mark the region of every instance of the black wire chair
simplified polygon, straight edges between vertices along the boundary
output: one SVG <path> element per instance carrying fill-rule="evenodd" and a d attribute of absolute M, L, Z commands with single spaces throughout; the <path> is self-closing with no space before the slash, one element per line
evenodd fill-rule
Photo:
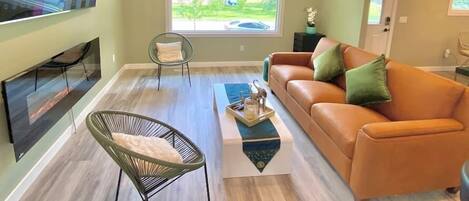
<path fill-rule="evenodd" d="M 154 38 L 150 42 L 148 49 L 149 56 L 152 61 L 158 65 L 157 73 L 158 83 L 158 91 L 160 88 L 161 74 L 162 66 L 177 66 L 181 64 L 182 76 L 184 76 L 184 66 L 187 67 L 189 83 L 191 87 L 190 69 L 189 64 L 193 57 L 193 48 L 191 42 L 184 36 L 180 34 L 171 32 L 167 32 L 158 35 Z M 181 42 L 181 48 L 183 59 L 184 60 L 172 62 L 165 62 L 161 61 L 158 57 L 158 50 L 155 43 L 173 43 L 175 42 Z"/>
<path fill-rule="evenodd" d="M 86 119 L 87 126 L 93 136 L 97 141 L 120 167 L 116 196 L 116 201 L 118 200 L 119 190 L 123 170 L 136 188 L 141 198 L 146 201 L 185 174 L 198 169 L 204 166 L 205 178 L 205 184 L 208 200 L 210 201 L 210 196 L 205 157 L 198 147 L 180 132 L 172 127 L 160 121 L 140 115 L 125 112 L 115 111 L 97 111 L 89 114 Z M 179 152 L 183 159 L 183 163 L 173 163 L 153 158 L 140 154 L 116 144 L 112 137 L 112 133 L 126 133 L 124 134 L 152 137 L 159 137 L 166 140 Z"/>

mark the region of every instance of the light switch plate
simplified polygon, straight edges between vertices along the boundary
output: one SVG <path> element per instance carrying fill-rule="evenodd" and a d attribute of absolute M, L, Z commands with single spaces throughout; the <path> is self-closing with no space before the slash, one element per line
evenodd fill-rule
<path fill-rule="evenodd" d="M 406 16 L 401 16 L 399 19 L 399 23 L 406 24 L 408 21 L 408 17 Z"/>

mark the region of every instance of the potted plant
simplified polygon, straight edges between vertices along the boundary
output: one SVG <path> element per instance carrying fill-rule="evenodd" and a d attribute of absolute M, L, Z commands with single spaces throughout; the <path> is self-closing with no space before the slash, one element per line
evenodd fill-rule
<path fill-rule="evenodd" d="M 316 26 L 315 24 L 318 11 L 317 10 L 310 7 L 311 8 L 307 8 L 307 22 L 306 33 L 309 34 L 316 34 L 317 30 L 316 31 Z"/>

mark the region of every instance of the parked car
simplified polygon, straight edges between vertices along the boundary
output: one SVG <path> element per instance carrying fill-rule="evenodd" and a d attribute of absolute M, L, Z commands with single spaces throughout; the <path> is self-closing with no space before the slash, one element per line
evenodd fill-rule
<path fill-rule="evenodd" d="M 225 3 L 226 5 L 230 6 L 234 6 L 238 4 L 237 0 L 226 0 Z"/>
<path fill-rule="evenodd" d="M 270 29 L 270 26 L 260 21 L 245 21 L 235 20 L 237 21 L 232 21 L 225 25 L 225 29 L 230 30 L 266 30 Z"/>

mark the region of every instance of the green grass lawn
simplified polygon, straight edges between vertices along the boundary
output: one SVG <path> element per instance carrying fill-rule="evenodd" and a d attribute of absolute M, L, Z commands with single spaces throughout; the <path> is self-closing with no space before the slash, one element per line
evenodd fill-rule
<path fill-rule="evenodd" d="M 262 4 L 256 3 L 258 4 L 247 4 L 242 8 L 238 6 L 221 6 L 217 7 L 206 5 L 202 5 L 198 11 L 203 16 L 198 20 L 217 20 L 224 21 L 228 20 L 247 19 L 264 20 L 275 21 L 276 17 L 277 10 L 276 8 L 270 9 L 266 9 Z M 173 11 L 173 18 L 180 19 L 184 19 L 181 12 L 185 12 L 183 6 L 179 4 L 173 4 L 172 13 Z"/>

